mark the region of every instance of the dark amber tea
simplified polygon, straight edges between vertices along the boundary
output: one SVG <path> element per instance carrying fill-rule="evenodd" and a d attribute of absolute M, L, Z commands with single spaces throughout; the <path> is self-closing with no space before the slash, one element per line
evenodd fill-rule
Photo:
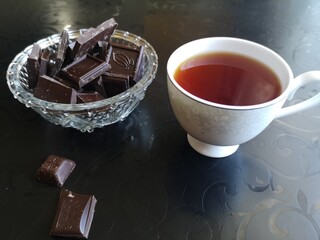
<path fill-rule="evenodd" d="M 190 93 L 200 98 L 213 102 L 228 105 L 242 106 L 260 104 L 271 100 L 277 97 L 281 94 L 281 87 L 279 79 L 271 69 L 262 63 L 254 59 L 245 56 L 232 53 L 220 52 L 215 53 L 211 53 L 195 56 L 185 61 L 179 66 L 174 75 L 175 79 L 180 86 Z"/>

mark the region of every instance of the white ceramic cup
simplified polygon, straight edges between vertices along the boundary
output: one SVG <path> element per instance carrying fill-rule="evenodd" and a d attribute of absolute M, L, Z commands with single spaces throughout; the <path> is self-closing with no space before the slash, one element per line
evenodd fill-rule
<path fill-rule="evenodd" d="M 320 71 L 312 71 L 304 73 L 295 78 L 290 67 L 283 58 L 273 51 L 266 47 L 256 43 L 242 39 L 225 37 L 213 37 L 196 40 L 185 44 L 174 51 L 167 61 L 167 81 L 169 97 L 172 108 L 178 121 L 188 135 L 188 140 L 191 146 L 198 152 L 206 156 L 219 158 L 228 156 L 232 154 L 238 149 L 239 145 L 252 139 L 264 130 L 274 119 L 292 114 L 315 106 L 320 105 L 320 93 L 304 101 L 288 107 L 282 107 L 286 100 L 290 100 L 293 96 L 297 89 L 306 84 L 317 81 L 320 82 Z M 181 63 L 190 58 L 197 55 L 212 52 L 227 52 L 245 55 L 263 63 L 273 70 L 280 80 L 282 89 L 282 93 L 276 98 L 270 101 L 259 104 L 247 106 L 235 106 L 216 103 L 205 100 L 191 94 L 181 87 L 174 78 L 174 74 Z"/>

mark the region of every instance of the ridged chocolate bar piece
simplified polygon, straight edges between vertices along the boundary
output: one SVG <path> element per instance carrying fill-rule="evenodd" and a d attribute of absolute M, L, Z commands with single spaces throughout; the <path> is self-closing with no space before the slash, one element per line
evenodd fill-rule
<path fill-rule="evenodd" d="M 58 205 L 55 218 L 50 232 L 50 236 L 68 237 L 83 238 L 88 238 L 89 233 L 91 226 L 94 214 L 95 206 L 97 202 L 96 198 L 92 195 L 88 195 L 76 193 L 70 191 L 66 189 L 62 189 L 61 191 Z"/>
<path fill-rule="evenodd" d="M 113 18 L 110 19 L 102 23 L 98 26 L 95 28 L 91 28 L 89 29 L 76 39 L 76 41 L 71 53 L 70 56 L 74 60 L 88 53 L 89 51 L 90 50 L 94 48 L 95 44 L 99 41 L 105 41 L 109 39 L 113 33 L 118 24 L 116 22 Z"/>
<path fill-rule="evenodd" d="M 110 65 L 104 61 L 100 59 L 87 54 L 86 54 L 69 65 L 61 70 L 61 74 L 64 78 L 69 79 L 76 83 L 79 87 L 80 88 L 84 86 L 94 80 L 105 72 L 110 69 Z"/>
<path fill-rule="evenodd" d="M 75 162 L 69 159 L 59 156 L 53 155 L 49 155 L 45 161 L 43 163 L 36 173 L 36 176 L 37 180 L 41 182 L 50 184 L 58 187 L 62 187 L 69 176 L 73 170 L 75 168 L 76 164 Z"/>

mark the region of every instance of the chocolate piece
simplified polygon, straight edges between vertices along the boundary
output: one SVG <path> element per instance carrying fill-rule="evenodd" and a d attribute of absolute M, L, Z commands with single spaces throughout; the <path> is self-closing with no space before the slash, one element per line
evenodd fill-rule
<path fill-rule="evenodd" d="M 104 61 L 90 55 L 84 55 L 71 64 L 61 70 L 61 75 L 68 79 L 69 79 L 77 83 L 80 88 L 84 86 L 98 77 L 108 70 L 110 69 L 110 65 Z"/>
<path fill-rule="evenodd" d="M 70 56 L 75 44 L 74 40 L 73 42 L 69 43 L 69 44 L 66 50 L 65 57 L 64 61 L 61 67 L 62 68 L 63 68 L 72 63 L 73 61 L 73 60 Z"/>
<path fill-rule="evenodd" d="M 36 43 L 34 43 L 31 52 L 27 58 L 26 67 L 28 75 L 28 85 L 30 89 L 32 89 L 36 87 L 38 78 L 40 65 L 39 60 L 39 59 L 41 55 L 41 50 L 40 46 Z"/>
<path fill-rule="evenodd" d="M 106 73 L 102 75 L 102 78 L 104 87 L 107 97 L 111 97 L 121 93 L 128 89 L 130 87 L 129 84 L 129 76 L 120 74 L 110 73 Z"/>
<path fill-rule="evenodd" d="M 60 196 L 56 214 L 50 233 L 51 236 L 68 237 L 84 238 L 88 238 L 89 233 L 91 226 L 94 214 L 95 206 L 97 202 L 96 198 L 92 195 L 87 195 L 75 193 L 70 191 L 66 189 L 61 189 Z"/>
<path fill-rule="evenodd" d="M 92 56 L 93 55 L 107 62 L 108 46 L 109 45 L 107 41 L 98 41 L 94 49 L 93 50 Z"/>
<path fill-rule="evenodd" d="M 67 159 L 66 158 L 54 155 L 49 155 L 48 157 L 37 171 L 36 176 L 37 180 L 44 183 L 48 183 L 58 187 L 62 187 L 69 176 L 75 167 L 76 165 L 74 161 Z"/>
<path fill-rule="evenodd" d="M 48 70 L 49 63 L 50 59 L 50 51 L 48 49 L 44 49 L 42 52 L 40 59 L 40 65 L 39 72 L 39 76 L 47 74 Z"/>
<path fill-rule="evenodd" d="M 98 41 L 105 41 L 110 38 L 118 24 L 117 24 L 113 18 L 110 19 L 102 23 L 98 26 L 94 28 L 89 29 L 76 39 L 75 45 L 72 50 L 70 56 L 72 59 L 76 59 L 88 53 L 88 51 L 92 49 Z"/>
<path fill-rule="evenodd" d="M 110 72 L 113 73 L 119 74 L 128 75 L 131 80 L 137 81 L 138 79 L 138 71 L 140 67 L 140 64 L 142 59 L 144 48 L 143 46 L 139 47 L 130 46 L 122 44 L 116 43 L 111 43 L 110 45 L 109 51 L 111 55 L 111 57 L 109 61 L 111 68 Z"/>
<path fill-rule="evenodd" d="M 112 50 L 111 52 L 112 48 L 111 46 L 110 48 L 110 44 L 109 42 L 106 56 L 106 60 L 105 61 L 110 64 L 111 54 L 112 56 Z"/>
<path fill-rule="evenodd" d="M 104 87 L 103 83 L 102 76 L 100 76 L 93 81 L 83 87 L 82 92 L 97 92 L 102 96 L 105 98 L 107 97 Z"/>
<path fill-rule="evenodd" d="M 67 86 L 56 80 L 46 75 L 43 75 L 39 77 L 37 86 L 34 90 L 34 96 L 37 98 L 51 102 L 62 103 L 76 103 L 76 90 Z"/>
<path fill-rule="evenodd" d="M 53 60 L 53 64 L 51 64 L 50 69 L 50 76 L 53 76 L 57 74 L 60 70 L 63 64 L 65 57 L 65 56 L 69 41 L 69 35 L 67 31 L 65 30 L 61 33 L 59 44 L 56 52 L 52 60 Z"/>
<path fill-rule="evenodd" d="M 105 99 L 102 95 L 97 92 L 87 93 L 83 92 L 85 93 L 78 93 L 77 96 L 77 103 L 84 103 L 93 102 Z"/>
<path fill-rule="evenodd" d="M 136 84 L 137 82 L 141 80 L 144 75 L 146 61 L 145 60 L 145 56 L 142 52 L 142 55 L 141 60 L 134 79 L 130 80 L 130 86 L 132 86 Z"/>
<path fill-rule="evenodd" d="M 77 92 L 79 89 L 79 88 L 76 83 L 75 83 L 72 81 L 68 81 L 64 79 L 57 76 L 54 76 L 53 79 L 57 80 L 57 81 L 66 86 L 70 88 L 72 88 L 76 90 Z"/>

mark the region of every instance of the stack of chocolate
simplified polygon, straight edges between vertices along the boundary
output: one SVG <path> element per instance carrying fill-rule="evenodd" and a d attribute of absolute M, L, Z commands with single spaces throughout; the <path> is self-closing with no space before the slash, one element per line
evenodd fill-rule
<path fill-rule="evenodd" d="M 61 35 L 58 45 L 55 51 L 51 51 L 48 49 L 41 49 L 38 44 L 34 44 L 26 63 L 26 67 L 28 75 L 28 84 L 35 97 L 44 100 L 52 102 L 69 104 L 93 102 L 114 96 L 126 90 L 134 85 L 140 78 L 141 64 L 144 50 L 143 46 L 129 45 L 125 43 L 115 43 L 110 40 L 118 24 L 111 18 L 95 28 L 90 28 L 73 41 L 69 39 L 68 31 L 64 30 Z"/>

